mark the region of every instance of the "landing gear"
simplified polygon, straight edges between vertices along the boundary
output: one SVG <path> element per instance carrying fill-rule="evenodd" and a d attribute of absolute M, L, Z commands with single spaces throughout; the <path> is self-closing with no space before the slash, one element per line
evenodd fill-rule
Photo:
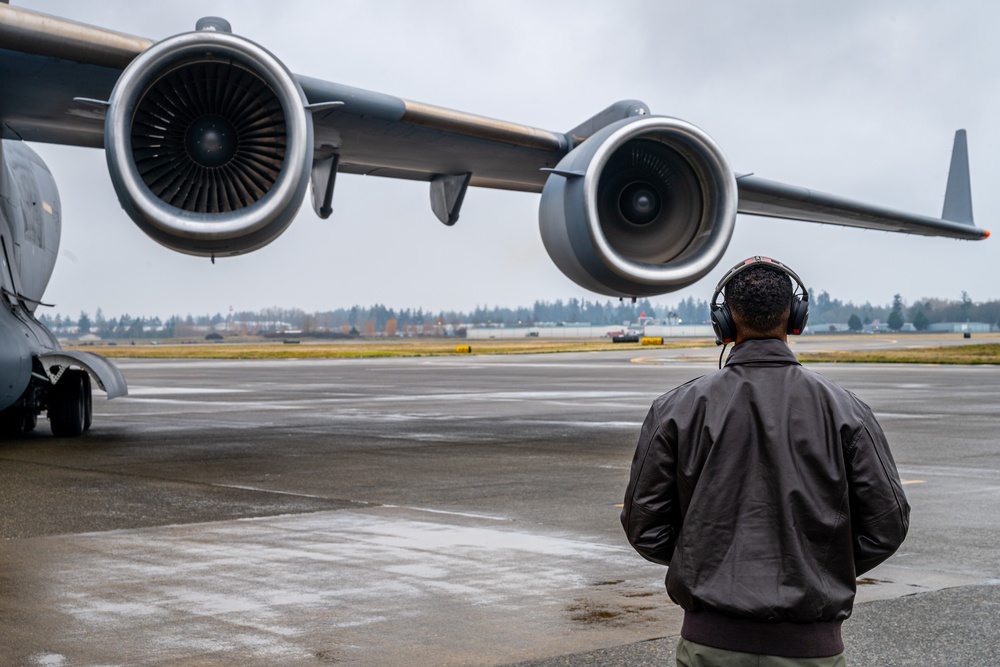
<path fill-rule="evenodd" d="M 93 412 L 92 386 L 89 375 L 85 372 L 81 371 L 84 383 L 84 394 L 85 406 L 83 430 L 86 431 L 90 430 L 92 422 Z"/>
<path fill-rule="evenodd" d="M 0 437 L 7 438 L 15 438 L 23 436 L 34 430 L 37 424 L 37 416 L 34 411 L 16 407 L 12 407 L 0 412 Z"/>
<path fill-rule="evenodd" d="M 48 410 L 51 430 L 55 437 L 77 437 L 90 427 L 92 420 L 92 395 L 89 375 L 84 371 L 70 369 L 65 372 L 51 391 Z"/>

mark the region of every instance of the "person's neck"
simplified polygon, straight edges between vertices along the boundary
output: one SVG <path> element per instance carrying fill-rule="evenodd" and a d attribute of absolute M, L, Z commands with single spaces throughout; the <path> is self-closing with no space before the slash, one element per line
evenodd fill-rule
<path fill-rule="evenodd" d="M 761 335 L 753 334 L 745 337 L 739 332 L 737 332 L 735 343 L 737 345 L 746 340 L 765 340 L 772 339 L 779 340 L 787 344 L 787 340 L 788 336 L 787 331 L 783 331 L 779 334 L 777 333 L 770 335 Z"/>

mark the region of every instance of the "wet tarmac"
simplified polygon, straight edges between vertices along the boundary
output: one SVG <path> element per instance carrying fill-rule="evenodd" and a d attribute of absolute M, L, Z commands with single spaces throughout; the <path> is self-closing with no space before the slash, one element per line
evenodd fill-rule
<path fill-rule="evenodd" d="M 94 429 L 80 440 L 52 439 L 41 424 L 37 435 L 0 444 L 0 665 L 366 665 L 625 664 L 669 664 L 682 613 L 663 594 L 663 568 L 644 562 L 624 542 L 617 515 L 639 426 L 653 397 L 716 366 L 714 350 L 672 351 L 651 348 L 611 353 L 421 359 L 223 362 L 124 361 L 132 396 L 106 403 L 96 395 Z M 1000 441 L 997 437 L 1000 369 L 989 367 L 838 365 L 813 365 L 872 404 L 890 439 L 913 510 L 911 533 L 900 553 L 861 582 L 857 616 L 845 626 L 851 664 L 953 664 L 958 648 L 990 659 L 997 595 L 1000 578 Z M 956 612 L 946 618 L 984 638 L 978 646 L 934 614 L 945 607 Z M 934 641 L 915 642 L 913 631 L 936 632 Z M 801 349 L 826 345 L 801 339 Z"/>

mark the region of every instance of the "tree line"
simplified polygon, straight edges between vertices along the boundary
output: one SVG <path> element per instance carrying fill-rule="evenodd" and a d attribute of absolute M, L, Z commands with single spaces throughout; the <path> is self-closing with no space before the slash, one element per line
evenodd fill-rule
<path fill-rule="evenodd" d="M 89 333 L 105 338 L 167 338 L 202 335 L 211 331 L 233 334 L 256 334 L 291 330 L 314 335 L 423 335 L 459 332 L 469 326 L 519 326 L 585 324 L 596 325 L 626 325 L 649 321 L 673 324 L 709 324 L 709 302 L 689 297 L 676 303 L 621 300 L 558 299 L 554 301 L 537 301 L 531 306 L 518 307 L 480 306 L 471 311 L 451 310 L 432 311 L 421 308 L 394 309 L 381 304 L 347 307 L 309 313 L 297 308 L 270 307 L 257 311 L 235 311 L 228 314 L 174 315 L 168 318 L 124 315 L 107 318 L 99 307 L 92 318 L 86 311 L 74 318 L 61 314 L 41 314 L 39 320 L 57 333 L 83 335 Z M 846 324 L 853 330 L 860 330 L 866 325 L 883 322 L 890 329 L 899 330 L 908 321 L 921 331 L 938 322 L 983 322 L 1000 327 L 1000 300 L 974 303 L 964 291 L 958 300 L 927 298 L 907 305 L 899 294 L 887 305 L 860 304 L 831 297 L 827 291 L 810 291 L 810 325 L 814 327 L 835 324 Z"/>
<path fill-rule="evenodd" d="M 891 330 L 898 331 L 907 323 L 912 323 L 914 328 L 919 331 L 927 330 L 931 324 L 949 322 L 979 322 L 1000 328 L 1000 299 L 975 303 L 964 290 L 960 299 L 950 300 L 935 298 L 924 298 L 907 305 L 900 294 L 894 295 L 892 303 L 884 306 L 873 306 L 867 302 L 860 306 L 833 298 L 825 291 L 815 294 L 810 289 L 810 325 L 825 324 L 847 324 L 852 331 L 861 331 L 865 325 L 881 323 Z"/>

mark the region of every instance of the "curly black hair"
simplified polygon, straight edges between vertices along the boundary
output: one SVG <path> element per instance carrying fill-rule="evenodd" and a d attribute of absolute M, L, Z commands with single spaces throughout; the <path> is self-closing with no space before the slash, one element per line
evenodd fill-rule
<path fill-rule="evenodd" d="M 761 265 L 750 268 L 732 278 L 725 288 L 725 299 L 731 311 L 751 334 L 768 334 L 787 325 L 793 293 L 792 281 L 788 275 L 782 271 Z"/>

